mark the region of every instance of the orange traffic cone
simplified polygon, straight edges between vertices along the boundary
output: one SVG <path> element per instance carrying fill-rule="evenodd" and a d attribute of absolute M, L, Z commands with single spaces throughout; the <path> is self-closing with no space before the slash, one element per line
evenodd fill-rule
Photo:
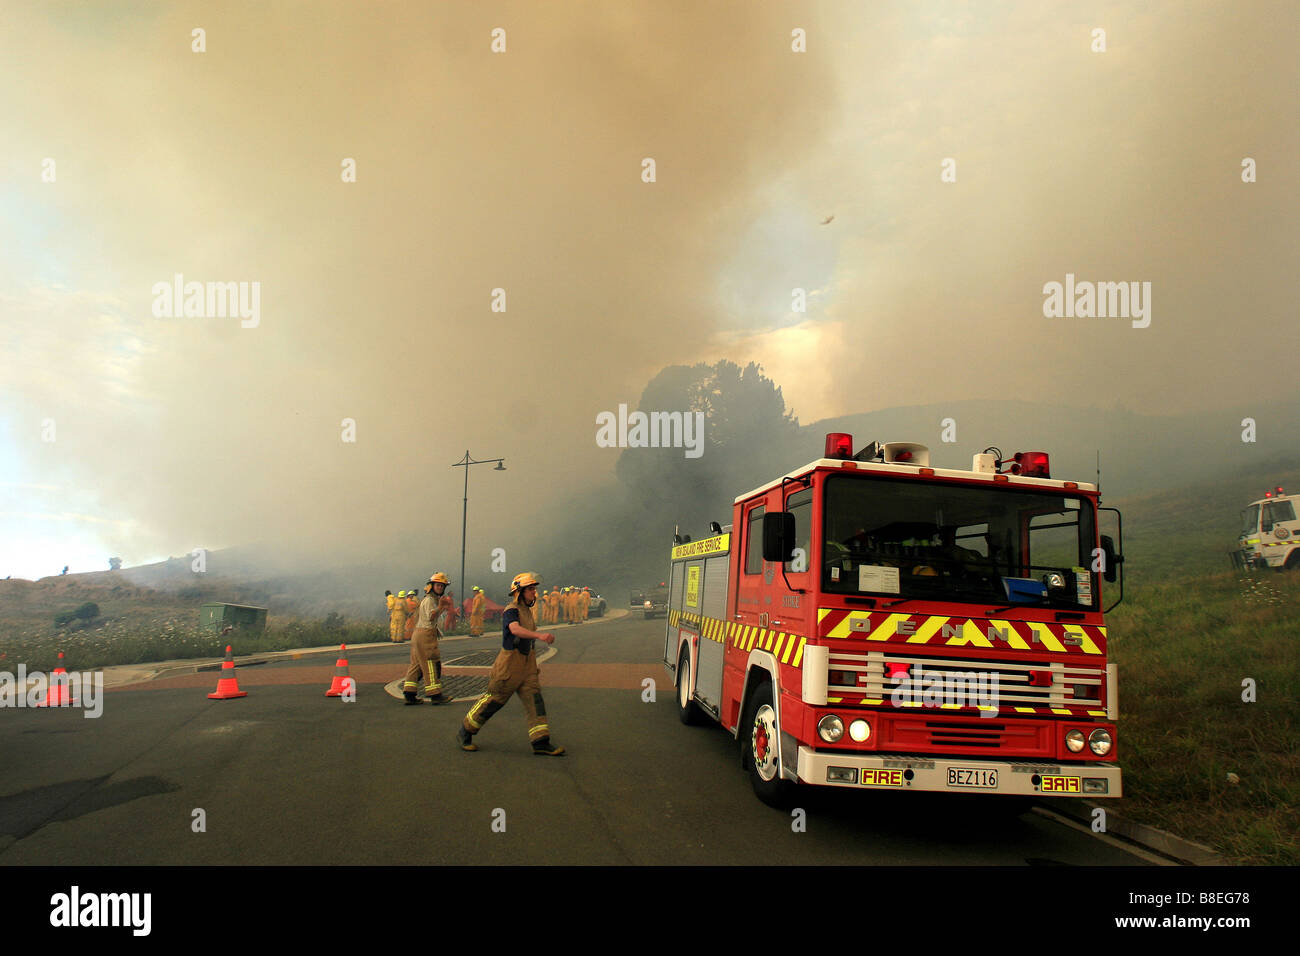
<path fill-rule="evenodd" d="M 61 663 L 64 656 L 63 652 L 58 652 L 59 663 L 50 676 L 45 698 L 35 705 L 38 707 L 72 706 L 78 702 L 72 698 L 68 684 L 68 677 L 67 672 Z"/>
<path fill-rule="evenodd" d="M 346 645 L 341 645 L 340 652 L 340 657 L 337 661 L 331 685 L 326 692 L 326 697 L 340 697 L 349 692 L 355 695 L 355 682 L 348 674 L 348 662 L 345 656 L 346 650 Z"/>
<path fill-rule="evenodd" d="M 216 691 L 206 696 L 212 699 L 229 699 L 247 696 L 246 692 L 240 691 L 235 674 L 235 667 L 232 656 L 232 648 L 228 644 L 225 654 Z"/>

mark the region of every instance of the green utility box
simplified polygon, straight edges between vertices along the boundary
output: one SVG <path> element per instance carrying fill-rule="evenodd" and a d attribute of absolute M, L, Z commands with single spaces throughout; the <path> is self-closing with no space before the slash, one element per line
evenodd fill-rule
<path fill-rule="evenodd" d="M 202 628 L 222 631 L 228 626 L 239 629 L 261 632 L 265 630 L 267 618 L 267 609 L 262 607 L 222 603 L 206 603 L 200 606 L 200 624 Z"/>

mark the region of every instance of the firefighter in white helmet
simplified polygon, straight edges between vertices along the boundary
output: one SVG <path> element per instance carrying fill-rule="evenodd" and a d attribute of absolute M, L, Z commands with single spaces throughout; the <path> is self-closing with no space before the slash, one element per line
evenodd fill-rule
<path fill-rule="evenodd" d="M 533 642 L 540 640 L 550 645 L 555 641 L 552 633 L 536 631 L 533 609 L 537 601 L 538 579 L 528 571 L 514 577 L 510 591 L 513 601 L 502 612 L 502 647 L 491 669 L 488 692 L 480 696 L 468 712 L 457 735 L 458 742 L 463 750 L 474 751 L 478 749 L 473 737 L 495 713 L 509 701 L 511 695 L 517 693 L 524 708 L 528 734 L 534 754 L 556 756 L 564 754 L 564 748 L 551 742 L 545 706 L 540 690 L 540 676 Z"/>
<path fill-rule="evenodd" d="M 438 641 L 440 634 L 438 627 L 439 618 L 444 613 L 443 596 L 449 582 L 445 573 L 439 571 L 431 577 L 425 587 L 426 594 L 419 605 L 418 618 L 411 642 L 410 664 L 404 678 L 402 690 L 406 704 L 419 704 L 417 693 L 420 686 L 418 682 L 422 677 L 427 699 L 434 704 L 447 702 L 442 694 L 441 665 Z"/>

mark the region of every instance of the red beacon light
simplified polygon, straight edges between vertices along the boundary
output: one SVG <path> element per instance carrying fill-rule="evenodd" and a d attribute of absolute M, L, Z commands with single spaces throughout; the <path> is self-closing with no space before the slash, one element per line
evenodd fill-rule
<path fill-rule="evenodd" d="M 827 433 L 825 439 L 824 458 L 850 460 L 853 456 L 852 443 L 853 445 L 852 435 L 847 433 Z"/>
<path fill-rule="evenodd" d="M 1047 453 L 1039 452 L 1017 452 L 1013 457 L 1014 463 L 1009 470 L 1014 474 L 1025 477 L 1050 478 L 1049 457 Z"/>

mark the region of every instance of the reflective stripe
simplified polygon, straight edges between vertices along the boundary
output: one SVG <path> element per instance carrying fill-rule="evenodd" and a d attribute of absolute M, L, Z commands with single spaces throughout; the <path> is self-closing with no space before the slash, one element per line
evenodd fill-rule
<path fill-rule="evenodd" d="M 869 641 L 891 640 L 897 633 L 897 625 L 902 621 L 910 619 L 910 615 L 902 613 L 892 613 L 867 636 Z"/>

